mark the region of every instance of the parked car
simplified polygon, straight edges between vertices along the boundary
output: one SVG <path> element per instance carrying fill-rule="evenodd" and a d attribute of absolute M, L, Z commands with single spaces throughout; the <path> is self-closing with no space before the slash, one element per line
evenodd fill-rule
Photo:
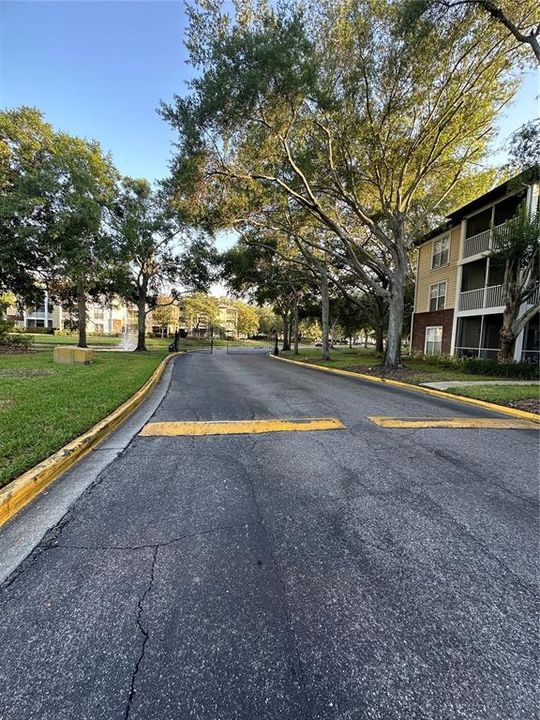
<path fill-rule="evenodd" d="M 316 341 L 314 344 L 315 347 L 322 347 L 323 345 L 322 341 Z"/>

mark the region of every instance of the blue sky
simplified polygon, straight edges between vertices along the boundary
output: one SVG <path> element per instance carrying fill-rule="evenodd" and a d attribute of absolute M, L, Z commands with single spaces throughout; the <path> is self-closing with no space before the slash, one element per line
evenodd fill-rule
<path fill-rule="evenodd" d="M 0 106 L 13 107 L 23 104 L 38 106 L 54 126 L 74 134 L 99 140 L 104 148 L 112 152 L 115 162 L 123 174 L 157 179 L 166 175 L 173 133 L 156 112 L 160 99 L 170 100 L 175 92 L 182 93 L 189 70 L 185 63 L 185 51 L 182 42 L 185 20 L 182 3 L 153 1 L 85 2 L 68 1 L 60 2 L 6 2 L 0 0 Z"/>
<path fill-rule="evenodd" d="M 186 51 L 182 43 L 185 20 L 182 2 L 155 0 L 84 1 L 68 0 L 61 2 L 19 0 L 14 2 L 0 0 L 0 107 L 13 107 L 23 104 L 38 106 L 54 126 L 74 134 L 99 140 L 104 148 L 111 151 L 121 173 L 153 179 L 165 177 L 174 134 L 156 112 L 160 99 L 171 100 L 174 93 L 183 93 L 190 70 L 185 63 Z M 537 116 L 538 80 L 530 73 L 514 104 L 500 120 L 500 141 L 491 158 L 491 162 L 503 162 L 505 157 L 500 148 L 510 132 L 527 120 Z"/>

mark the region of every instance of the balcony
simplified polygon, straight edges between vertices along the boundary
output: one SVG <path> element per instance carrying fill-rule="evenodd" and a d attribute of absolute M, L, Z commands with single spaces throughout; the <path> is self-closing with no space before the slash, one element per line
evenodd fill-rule
<path fill-rule="evenodd" d="M 460 293 L 458 311 L 477 310 L 487 308 L 498 308 L 504 306 L 502 289 L 503 285 L 494 285 Z"/>
<path fill-rule="evenodd" d="M 463 259 L 477 255 L 492 249 L 492 238 L 493 230 L 501 227 L 506 223 L 501 223 L 494 228 L 490 228 L 484 231 L 465 239 L 463 249 Z"/>

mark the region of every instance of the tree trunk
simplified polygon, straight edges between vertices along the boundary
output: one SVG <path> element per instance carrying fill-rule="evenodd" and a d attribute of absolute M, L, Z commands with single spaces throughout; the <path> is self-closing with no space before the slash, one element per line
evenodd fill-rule
<path fill-rule="evenodd" d="M 390 286 L 390 293 L 387 340 L 383 367 L 392 370 L 398 368 L 400 364 L 401 354 L 401 345 L 404 315 L 404 279 L 398 271 L 392 279 Z"/>
<path fill-rule="evenodd" d="M 147 351 L 145 340 L 146 334 L 146 292 L 145 288 L 140 291 L 138 303 L 138 333 L 137 346 L 134 350 L 138 352 Z"/>
<path fill-rule="evenodd" d="M 326 268 L 320 268 L 319 278 L 320 276 L 321 306 L 322 341 L 322 360 L 330 360 L 329 345 L 329 297 L 328 276 Z"/>
<path fill-rule="evenodd" d="M 513 361 L 513 352 L 516 336 L 514 330 L 514 326 L 515 320 L 519 312 L 519 305 L 515 298 L 507 304 L 503 313 L 503 322 L 499 331 L 500 347 L 498 355 L 498 361 L 502 364 L 507 364 Z"/>
<path fill-rule="evenodd" d="M 498 357 L 498 361 L 502 364 L 507 364 L 513 361 L 513 350 L 516 336 L 514 330 L 514 325 L 518 316 L 520 307 L 519 297 L 518 276 L 517 264 L 511 261 L 507 261 L 505 267 L 505 272 L 503 282 L 503 294 L 505 301 L 505 308 L 503 312 L 503 321 L 499 332 L 500 346 Z"/>
<path fill-rule="evenodd" d="M 367 350 L 368 344 L 368 331 L 366 330 L 364 330 L 364 346 Z M 381 334 L 381 345 L 382 343 L 382 332 Z"/>
<path fill-rule="evenodd" d="M 294 308 L 294 354 L 298 355 L 299 351 L 298 349 L 299 343 L 299 315 L 298 302 L 298 298 L 296 298 Z"/>
<path fill-rule="evenodd" d="M 375 328 L 374 326 L 375 334 L 375 352 L 381 354 L 384 352 L 383 322 L 377 319 L 375 322 Z"/>
<path fill-rule="evenodd" d="M 283 338 L 282 351 L 290 351 L 291 347 L 290 347 L 289 324 L 289 313 L 285 311 L 282 315 L 283 325 Z"/>
<path fill-rule="evenodd" d="M 79 276 L 77 283 L 78 320 L 78 347 L 87 348 L 87 344 L 86 323 L 87 319 L 86 312 L 86 296 L 83 277 Z"/>

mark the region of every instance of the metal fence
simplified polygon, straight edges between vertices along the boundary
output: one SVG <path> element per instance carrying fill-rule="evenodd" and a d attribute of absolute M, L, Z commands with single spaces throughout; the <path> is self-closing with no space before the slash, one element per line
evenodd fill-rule
<path fill-rule="evenodd" d="M 212 354 L 214 347 L 213 329 L 208 327 L 205 332 L 191 335 L 184 334 L 180 331 L 176 332 L 169 346 L 169 351 L 174 352 L 180 351 L 194 353 L 205 353 Z"/>
<path fill-rule="evenodd" d="M 273 348 L 272 342 L 270 338 L 266 338 L 265 340 L 259 340 L 255 341 L 247 340 L 228 340 L 226 344 L 226 354 L 235 355 L 268 354 Z"/>

